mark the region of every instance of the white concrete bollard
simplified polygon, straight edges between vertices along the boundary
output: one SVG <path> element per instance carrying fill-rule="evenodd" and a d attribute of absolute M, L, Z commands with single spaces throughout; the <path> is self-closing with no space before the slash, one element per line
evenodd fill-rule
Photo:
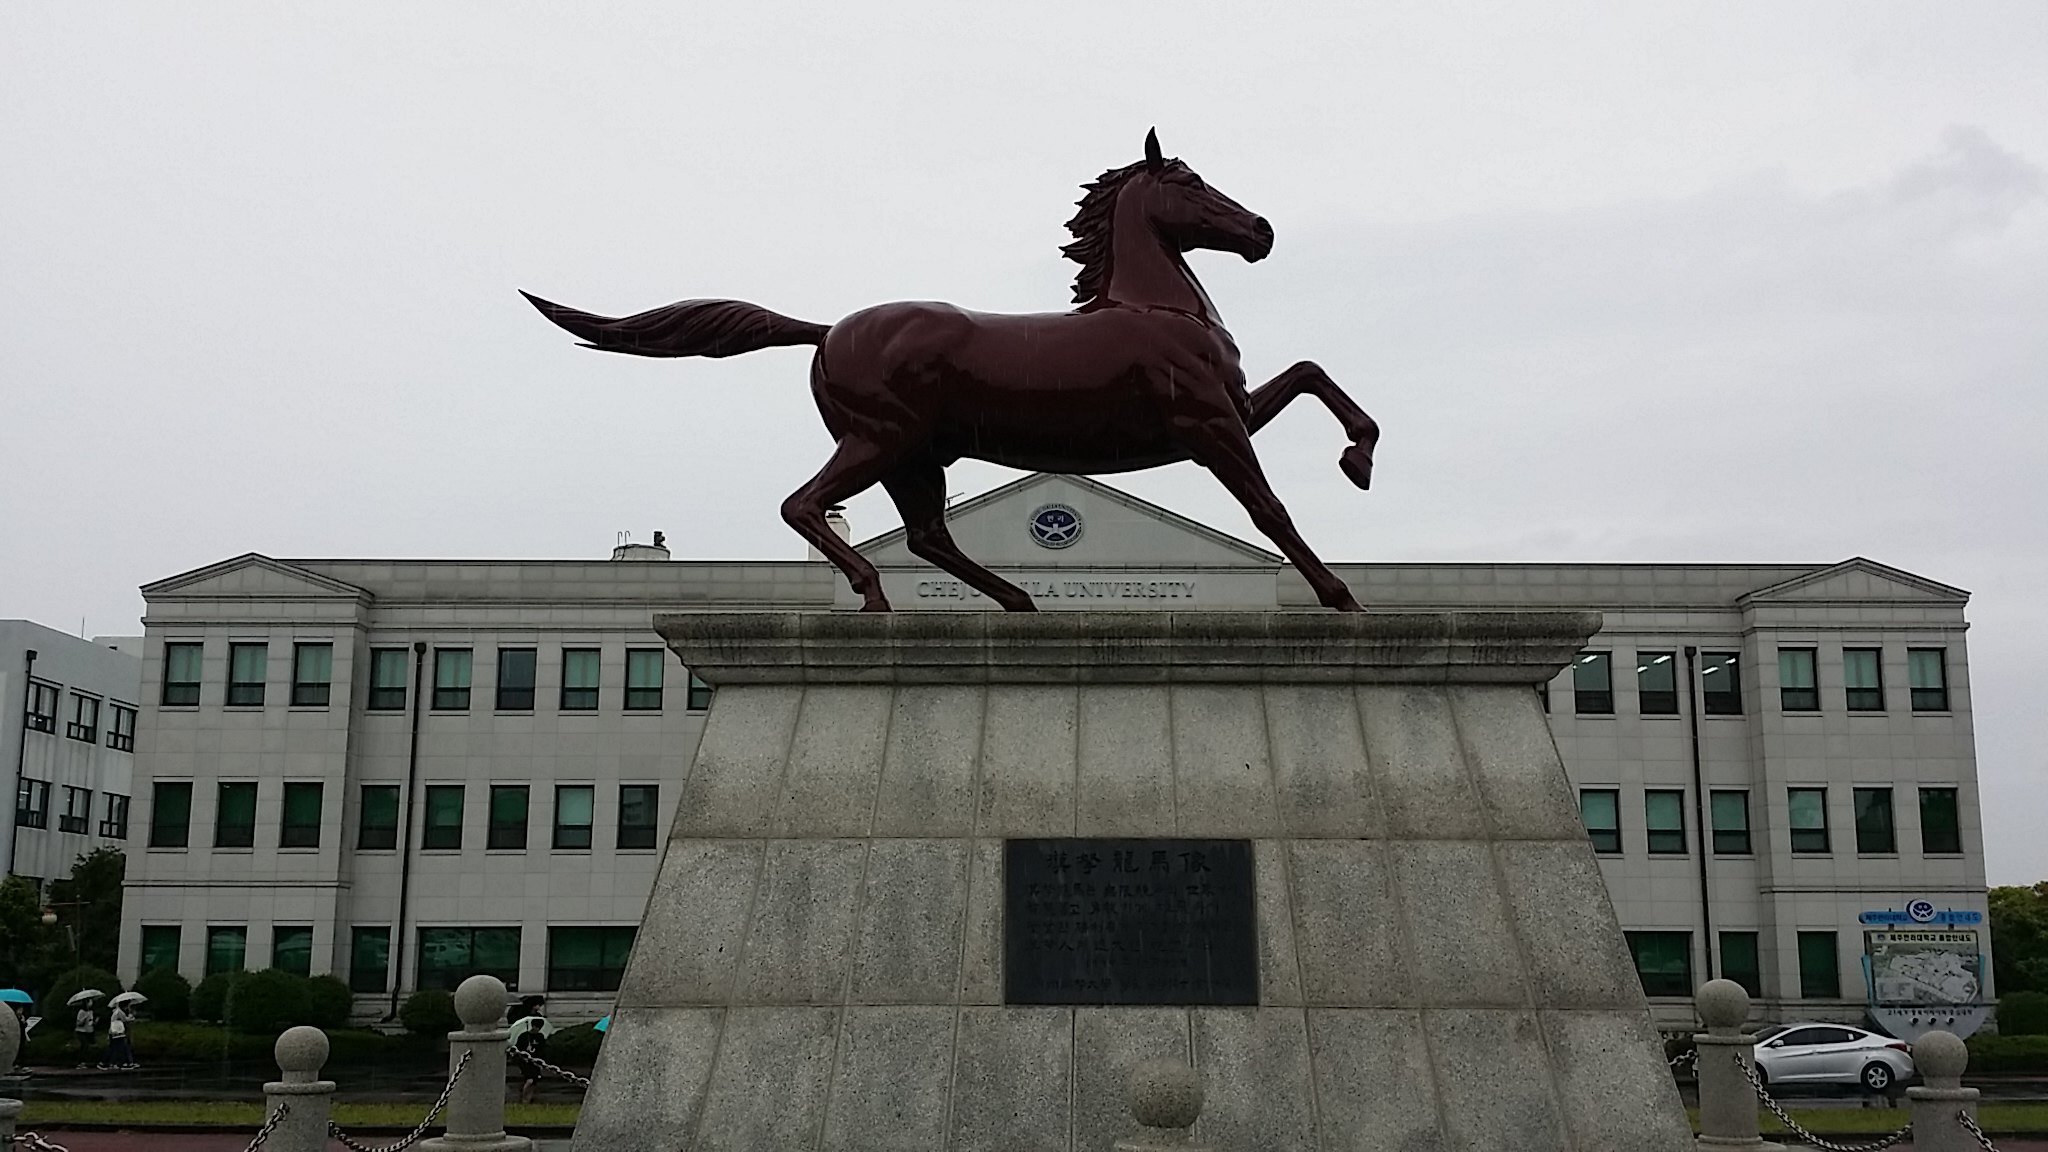
<path fill-rule="evenodd" d="M 1750 997 L 1738 983 L 1718 978 L 1700 987 L 1696 994 L 1696 1012 L 1708 1031 L 1696 1035 L 1696 1074 L 1700 1111 L 1700 1132 L 1695 1145 L 1700 1150 L 1772 1150 L 1782 1152 L 1783 1146 L 1761 1139 L 1758 1118 L 1759 1100 L 1744 1071 L 1752 1063 L 1755 1038 L 1741 1030 L 1750 1008 Z"/>
<path fill-rule="evenodd" d="M 1949 1032 L 1936 1030 L 1925 1033 L 1913 1043 L 1911 1054 L 1923 1084 L 1905 1090 L 1912 1110 L 1913 1148 L 1920 1152 L 1979 1152 L 1979 1142 L 1957 1121 L 1957 1113 L 1966 1113 L 1975 1119 L 1979 1090 L 1960 1086 L 1960 1078 L 1967 1066 L 1968 1054 L 1964 1041 Z"/>
<path fill-rule="evenodd" d="M 505 1025 L 506 985 L 496 977 L 480 974 L 463 981 L 453 998 L 463 1029 L 450 1034 L 450 1076 L 463 1069 L 447 1104 L 444 1135 L 422 1141 L 419 1147 L 434 1152 L 526 1152 L 533 1147 L 527 1138 L 508 1135 L 504 1129 L 508 1030 Z"/>
<path fill-rule="evenodd" d="M 324 1152 L 328 1145 L 328 1132 L 335 1082 L 318 1078 L 330 1050 L 329 1040 L 320 1029 L 298 1025 L 280 1035 L 273 1048 L 282 1079 L 264 1084 L 266 1125 L 283 1108 L 285 1113 L 262 1146 L 270 1152 Z"/>
<path fill-rule="evenodd" d="M 11 1073 L 22 1042 L 20 1023 L 10 1005 L 0 1005 L 0 1073 Z M 0 1148 L 12 1148 L 17 1119 L 24 1106 L 22 1101 L 10 1098 L 0 1099 Z"/>

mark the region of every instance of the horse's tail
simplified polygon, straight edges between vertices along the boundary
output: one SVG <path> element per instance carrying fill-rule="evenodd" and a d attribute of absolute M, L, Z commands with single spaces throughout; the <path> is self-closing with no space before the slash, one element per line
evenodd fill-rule
<path fill-rule="evenodd" d="M 565 307 L 521 291 L 523 296 L 551 321 L 585 341 L 583 347 L 650 357 L 728 357 L 770 347 L 820 344 L 830 327 L 791 318 L 743 301 L 711 299 L 685 300 L 623 318 L 605 317 Z"/>

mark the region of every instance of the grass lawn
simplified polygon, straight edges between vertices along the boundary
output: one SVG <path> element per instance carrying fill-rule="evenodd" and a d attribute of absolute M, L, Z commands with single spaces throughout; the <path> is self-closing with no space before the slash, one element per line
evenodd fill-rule
<path fill-rule="evenodd" d="M 254 1101 L 127 1101 L 35 1100 L 27 1103 L 18 1122 L 21 1127 L 85 1123 L 153 1125 L 180 1124 L 245 1127 L 253 1131 L 265 1120 L 264 1105 Z M 345 1128 L 372 1125 L 408 1128 L 420 1122 L 426 1103 L 338 1103 L 333 1106 L 333 1120 Z M 513 1129 L 535 1125 L 566 1126 L 575 1124 L 581 1104 L 570 1103 L 507 1104 L 507 1125 Z"/>
<path fill-rule="evenodd" d="M 1810 1130 L 1822 1133 L 1888 1134 L 1906 1126 L 1911 1120 L 1912 1110 L 1902 1102 L 1897 1109 L 1789 1109 L 1796 1120 Z M 2048 1131 L 2048 1103 L 1994 1103 L 1980 1104 L 1978 1111 L 1978 1122 L 1987 1132 Z M 1760 1125 L 1764 1136 L 1784 1132 L 1783 1126 L 1767 1112 L 1760 1111 Z M 1697 1130 L 1698 1109 L 1687 1109 Z"/>

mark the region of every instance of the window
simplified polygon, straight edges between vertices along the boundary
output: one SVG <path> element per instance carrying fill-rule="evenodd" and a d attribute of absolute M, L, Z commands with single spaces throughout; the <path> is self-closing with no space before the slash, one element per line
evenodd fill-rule
<path fill-rule="evenodd" d="M 18 782 L 16 826 L 39 829 L 47 829 L 50 800 L 50 782 L 23 777 Z"/>
<path fill-rule="evenodd" d="M 29 730 L 54 733 L 60 694 L 58 687 L 37 681 L 30 680 L 28 688 L 28 702 L 25 723 Z"/>
<path fill-rule="evenodd" d="M 1691 996 L 1694 992 L 1691 969 L 1690 932 L 1645 931 L 1625 933 L 1644 992 L 1649 996 Z"/>
<path fill-rule="evenodd" d="M 59 832 L 85 834 L 89 830 L 92 791 L 86 788 L 65 786 L 65 809 L 59 818 Z"/>
<path fill-rule="evenodd" d="M 383 992 L 388 989 L 390 929 L 386 927 L 369 927 L 357 926 L 352 928 L 349 985 L 352 991 L 363 993 Z"/>
<path fill-rule="evenodd" d="M 425 813 L 422 840 L 422 847 L 426 849 L 451 850 L 461 848 L 464 799 L 464 785 L 430 785 L 425 788 Z"/>
<path fill-rule="evenodd" d="M 135 708 L 117 703 L 110 704 L 111 716 L 107 737 L 107 746 L 115 750 L 133 752 L 137 712 Z"/>
<path fill-rule="evenodd" d="M 1818 711 L 1820 707 L 1816 675 L 1816 650 L 1811 648 L 1780 648 L 1778 652 L 1781 699 L 1781 706 L 1784 711 Z"/>
<path fill-rule="evenodd" d="M 1918 712 L 1937 712 L 1948 711 L 1950 707 L 1945 667 L 1945 650 L 1940 648 L 1908 649 L 1908 671 L 1912 710 Z"/>
<path fill-rule="evenodd" d="M 66 725 L 66 733 L 69 738 L 90 743 L 96 742 L 98 737 L 98 719 L 101 702 L 99 698 L 73 693 L 73 719 Z"/>
<path fill-rule="evenodd" d="M 1719 934 L 1722 976 L 1741 985 L 1753 1000 L 1762 998 L 1759 946 L 1759 934 L 1753 931 L 1726 931 Z"/>
<path fill-rule="evenodd" d="M 686 710 L 695 712 L 708 710 L 711 705 L 713 693 L 713 686 L 691 672 L 688 681 L 688 691 L 686 703 Z"/>
<path fill-rule="evenodd" d="M 149 848 L 185 848 L 188 844 L 190 816 L 193 785 L 190 781 L 168 782 L 153 782 Z"/>
<path fill-rule="evenodd" d="M 587 785 L 563 785 L 556 788 L 552 847 L 557 850 L 589 849 L 592 845 L 592 829 L 594 821 L 594 787 Z"/>
<path fill-rule="evenodd" d="M 297 643 L 294 647 L 293 678 L 291 705 L 297 707 L 326 707 L 329 703 L 332 675 L 333 644 L 329 643 Z"/>
<path fill-rule="evenodd" d="M 202 667 L 203 645 L 197 642 L 167 643 L 164 647 L 164 667 L 161 705 L 168 707 L 196 706 L 199 702 Z"/>
<path fill-rule="evenodd" d="M 1885 711 L 1883 693 L 1880 649 L 1866 648 L 1846 648 L 1843 650 L 1845 698 L 1848 711 Z"/>
<path fill-rule="evenodd" d="M 1825 788 L 1790 788 L 1788 792 L 1788 812 L 1791 851 L 1796 854 L 1830 854 L 1831 848 L 1827 817 Z"/>
<path fill-rule="evenodd" d="M 1852 793 L 1855 819 L 1857 850 L 1859 854 L 1895 854 L 1897 850 L 1893 811 L 1892 788 L 1853 788 Z"/>
<path fill-rule="evenodd" d="M 141 929 L 140 960 L 139 973 L 160 970 L 177 971 L 180 962 L 181 928 L 176 925 L 144 925 Z"/>
<path fill-rule="evenodd" d="M 486 847 L 490 849 L 523 849 L 527 846 L 529 789 L 526 785 L 493 785 L 489 794 L 489 822 Z"/>
<path fill-rule="evenodd" d="M 285 848 L 316 848 L 319 844 L 323 799 L 323 785 L 319 782 L 293 781 L 284 784 L 279 846 Z"/>
<path fill-rule="evenodd" d="M 214 848 L 248 848 L 253 846 L 257 799 L 257 784 L 253 782 L 223 782 L 218 785 Z"/>
<path fill-rule="evenodd" d="M 229 645 L 229 678 L 225 701 L 227 706 L 236 707 L 241 706 L 254 707 L 263 705 L 267 666 L 268 645 L 259 643 L 234 643 Z"/>
<path fill-rule="evenodd" d="M 655 847 L 657 835 L 658 785 L 621 785 L 616 847 L 620 849 L 642 849 Z"/>
<path fill-rule="evenodd" d="M 549 929 L 549 957 L 546 988 L 550 991 L 618 991 L 637 931 L 633 926 L 616 927 L 558 927 Z"/>
<path fill-rule="evenodd" d="M 1961 854 L 1963 849 L 1960 831 L 1958 789 L 1951 787 L 1919 788 L 1922 852 L 1926 855 Z"/>
<path fill-rule="evenodd" d="M 1735 855 L 1747 855 L 1752 853 L 1748 803 L 1748 791 L 1744 790 L 1714 790 L 1710 796 L 1713 850 L 1716 854 Z"/>
<path fill-rule="evenodd" d="M 399 816 L 399 787 L 395 785 L 363 785 L 360 793 L 361 801 L 357 848 L 363 850 L 382 850 L 397 848 Z"/>
<path fill-rule="evenodd" d="M 1738 716 L 1743 713 L 1738 654 L 1730 652 L 1702 652 L 1702 711 L 1708 715 Z"/>
<path fill-rule="evenodd" d="M 245 967 L 247 934 L 246 926 L 209 926 L 207 930 L 207 946 L 204 974 L 208 976 L 225 973 L 242 971 Z"/>
<path fill-rule="evenodd" d="M 1677 715 L 1679 711 L 1676 684 L 1676 661 L 1674 652 L 1638 652 L 1638 674 L 1639 711 L 1643 715 Z"/>
<path fill-rule="evenodd" d="M 407 686 L 406 651 L 401 648 L 378 648 L 371 651 L 371 677 L 366 709 L 374 711 L 403 711 L 407 706 Z"/>
<path fill-rule="evenodd" d="M 532 711 L 535 705 L 536 650 L 532 648 L 500 648 L 498 653 L 495 708 L 500 711 Z"/>
<path fill-rule="evenodd" d="M 1645 815 L 1649 854 L 1684 855 L 1687 851 L 1684 811 L 1684 793 L 1679 790 L 1645 790 Z"/>
<path fill-rule="evenodd" d="M 665 649 L 633 649 L 627 651 L 625 710 L 658 711 L 662 706 Z"/>
<path fill-rule="evenodd" d="M 1622 852 L 1618 816 L 1618 789 L 1581 789 L 1580 796 L 1582 818 L 1596 853 L 1618 854 Z"/>
<path fill-rule="evenodd" d="M 1802 999 L 1838 999 L 1840 995 L 1840 975 L 1837 957 L 1837 934 L 1832 931 L 1802 931 L 1797 933 L 1801 994 Z"/>
<path fill-rule="evenodd" d="M 1582 715 L 1604 715 L 1613 713 L 1613 702 L 1611 668 L 1611 654 L 1603 652 L 1582 652 L 1573 667 L 1573 679 L 1575 695 L 1575 713 Z"/>
<path fill-rule="evenodd" d="M 599 649 L 564 649 L 560 709 L 564 711 L 596 710 L 599 706 L 600 654 Z"/>
<path fill-rule="evenodd" d="M 125 840 L 128 835 L 128 823 L 129 797 L 123 794 L 104 793 L 105 811 L 99 831 L 101 838 Z"/>
<path fill-rule="evenodd" d="M 422 928 L 419 932 L 418 988 L 453 990 L 470 975 L 485 974 L 497 976 L 510 988 L 516 988 L 519 972 L 520 929 L 516 927 L 490 928 Z"/>
<path fill-rule="evenodd" d="M 465 711 L 470 707 L 470 701 L 473 652 L 469 649 L 435 649 L 435 681 L 432 703 L 433 710 L 448 711 Z"/>
<path fill-rule="evenodd" d="M 302 977 L 310 976 L 313 944 L 313 935 L 311 926 L 273 926 L 272 933 L 271 967 Z"/>

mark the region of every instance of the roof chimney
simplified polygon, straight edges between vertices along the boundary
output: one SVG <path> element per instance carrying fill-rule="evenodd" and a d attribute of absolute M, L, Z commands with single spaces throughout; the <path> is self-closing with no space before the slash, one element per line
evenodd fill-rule
<path fill-rule="evenodd" d="M 671 555 L 665 544 L 665 533 L 657 530 L 653 535 L 653 544 L 639 544 L 631 542 L 629 535 L 623 534 L 620 542 L 614 549 L 611 557 L 612 561 L 667 561 L 671 559 Z"/>

